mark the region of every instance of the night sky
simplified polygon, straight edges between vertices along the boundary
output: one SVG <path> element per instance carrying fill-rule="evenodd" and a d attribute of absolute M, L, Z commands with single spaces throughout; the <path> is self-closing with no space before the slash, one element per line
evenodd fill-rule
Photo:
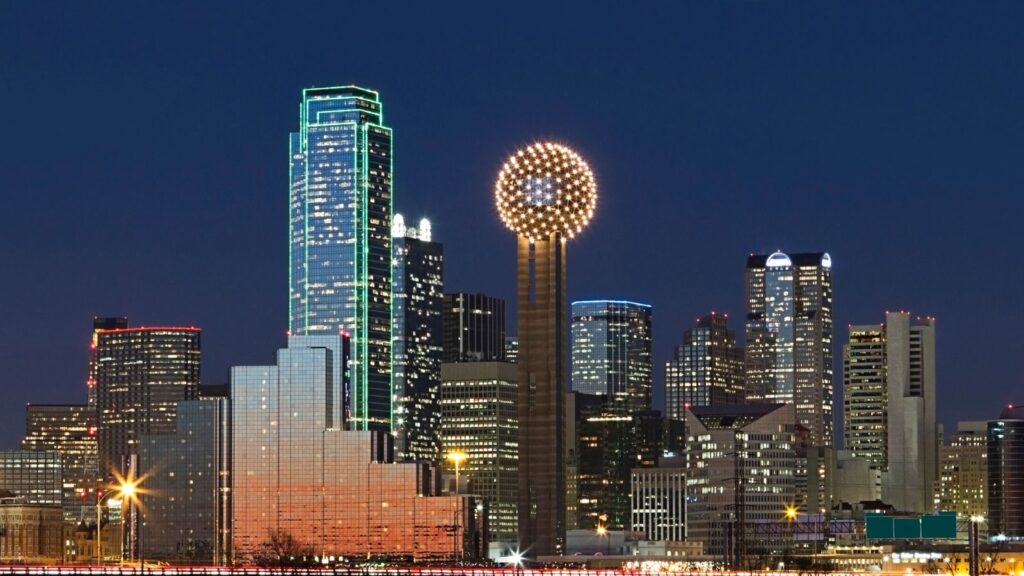
<path fill-rule="evenodd" d="M 84 402 L 88 339 L 93 315 L 127 315 L 134 325 L 193 324 L 203 327 L 203 382 L 225 383 L 230 365 L 268 363 L 283 342 L 287 321 L 287 136 L 296 127 L 302 87 L 355 83 L 379 90 L 395 137 L 395 210 L 414 220 L 427 215 L 446 251 L 446 289 L 514 297 L 514 239 L 493 213 L 492 182 L 506 154 L 539 138 L 553 138 L 579 150 L 597 173 L 600 197 L 594 221 L 569 248 L 570 298 L 625 297 L 654 304 L 656 388 L 662 386 L 662 366 L 694 318 L 711 310 L 730 312 L 733 327 L 742 333 L 744 264 L 749 252 L 828 250 L 834 261 L 837 368 L 848 324 L 881 322 L 885 309 L 902 309 L 938 317 L 938 414 L 948 429 L 957 420 L 992 418 L 1006 402 L 1023 401 L 1020 213 L 1024 205 L 1024 3 L 869 2 L 852 5 L 788 2 L 536 3 L 302 3 L 143 3 L 0 2 L 0 191 L 3 199 L 0 352 L 0 447 L 14 447 L 23 434 L 24 404 Z"/>

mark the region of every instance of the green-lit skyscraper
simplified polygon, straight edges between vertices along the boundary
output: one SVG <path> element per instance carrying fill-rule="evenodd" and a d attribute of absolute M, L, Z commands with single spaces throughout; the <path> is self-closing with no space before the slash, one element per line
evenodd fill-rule
<path fill-rule="evenodd" d="M 352 346 L 348 385 L 343 385 L 345 370 L 334 370 L 341 393 L 330 400 L 348 429 L 390 429 L 392 415 L 391 364 L 391 294 L 392 130 L 383 124 L 382 106 L 377 92 L 353 86 L 304 89 L 300 110 L 300 131 L 290 134 L 289 277 L 290 284 L 289 307 L 291 335 L 336 335 L 343 332 L 350 335 Z"/>

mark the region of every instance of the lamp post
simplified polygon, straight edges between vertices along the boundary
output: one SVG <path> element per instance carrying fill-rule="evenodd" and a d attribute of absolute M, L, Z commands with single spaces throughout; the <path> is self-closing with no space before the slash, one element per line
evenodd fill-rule
<path fill-rule="evenodd" d="M 597 535 L 605 540 L 606 546 L 605 556 L 610 556 L 610 536 L 607 529 L 604 525 L 598 525 L 595 530 Z M 603 519 L 607 516 L 602 515 Z"/>
<path fill-rule="evenodd" d="M 459 495 L 460 491 L 460 467 L 463 462 L 467 460 L 468 456 L 465 452 L 451 452 L 446 457 L 449 461 L 453 462 L 455 470 L 455 495 Z"/>
<path fill-rule="evenodd" d="M 798 508 L 794 505 L 788 505 L 785 509 L 784 513 L 787 524 L 787 535 L 786 542 L 787 558 L 792 555 L 794 534 L 793 527 L 793 521 L 797 519 L 798 515 Z"/>
<path fill-rule="evenodd" d="M 984 516 L 978 515 L 972 515 L 970 519 L 968 540 L 969 548 L 969 572 L 970 576 L 978 576 L 980 572 L 979 551 L 979 524 L 985 521 Z"/>
<path fill-rule="evenodd" d="M 135 495 L 136 491 L 136 483 L 126 481 L 122 481 L 118 486 L 102 491 L 97 488 L 96 515 L 96 526 L 95 545 L 96 561 L 97 565 L 102 564 L 102 534 L 101 530 L 102 512 L 102 505 L 103 499 L 115 493 L 119 493 L 119 497 L 122 501 L 122 516 L 125 511 L 124 502 Z M 124 546 L 123 535 L 122 538 L 122 555 L 123 557 Z"/>

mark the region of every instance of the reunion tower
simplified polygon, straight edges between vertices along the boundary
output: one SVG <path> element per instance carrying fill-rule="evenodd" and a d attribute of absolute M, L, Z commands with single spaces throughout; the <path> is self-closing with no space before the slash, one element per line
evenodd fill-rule
<path fill-rule="evenodd" d="M 568 374 L 568 307 L 566 283 L 566 243 L 587 225 L 595 209 L 597 196 L 595 179 L 586 162 L 571 149 L 555 143 L 536 143 L 511 155 L 501 169 L 495 187 L 497 209 L 504 224 L 517 235 L 518 251 L 517 293 L 519 350 L 518 369 L 519 458 L 518 463 L 518 529 L 520 551 L 532 557 L 563 554 L 565 550 L 566 520 L 565 417 Z"/>

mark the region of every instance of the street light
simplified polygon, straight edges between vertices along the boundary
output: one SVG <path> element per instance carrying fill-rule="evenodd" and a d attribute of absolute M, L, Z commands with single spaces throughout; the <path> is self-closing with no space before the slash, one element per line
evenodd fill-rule
<path fill-rule="evenodd" d="M 126 513 L 125 501 L 134 497 L 137 492 L 138 481 L 125 480 L 121 480 L 118 486 L 110 488 L 103 492 L 97 488 L 95 549 L 97 565 L 102 563 L 102 534 L 101 530 L 102 512 L 102 504 L 105 497 L 118 493 L 118 498 L 122 500 L 122 515 Z M 123 558 L 124 546 L 124 541 L 122 535 L 121 544 Z"/>
<path fill-rule="evenodd" d="M 798 514 L 798 508 L 795 506 L 787 506 L 785 509 L 785 516 L 787 520 L 793 520 L 797 518 Z"/>
<path fill-rule="evenodd" d="M 449 461 L 453 462 L 455 469 L 455 479 L 456 481 L 455 494 L 458 495 L 460 491 L 460 467 L 463 462 L 467 460 L 468 456 L 465 452 L 450 452 L 446 457 Z"/>

